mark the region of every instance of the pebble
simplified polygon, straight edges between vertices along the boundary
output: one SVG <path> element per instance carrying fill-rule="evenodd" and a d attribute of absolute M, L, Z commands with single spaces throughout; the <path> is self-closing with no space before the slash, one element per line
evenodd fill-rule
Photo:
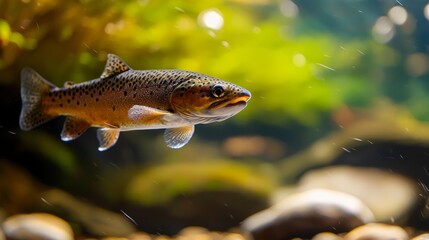
<path fill-rule="evenodd" d="M 354 229 L 344 236 L 344 240 L 404 240 L 409 239 L 407 232 L 402 228 L 398 226 L 378 223 L 371 223 L 366 225 L 361 226 Z"/>
<path fill-rule="evenodd" d="M 33 213 L 29 214 L 24 214 L 14 215 L 7 218 L 3 223 L 3 229 L 5 234 L 7 238 L 14 239 L 29 239 L 52 240 L 70 240 L 74 239 L 73 235 L 73 231 L 71 227 L 67 222 L 60 218 L 50 214 L 44 213 Z"/>
<path fill-rule="evenodd" d="M 342 240 L 342 237 L 341 237 L 336 234 L 329 232 L 321 232 L 323 233 L 319 233 L 314 236 L 313 237 L 311 240 Z"/>
<path fill-rule="evenodd" d="M 427 233 L 425 234 L 421 234 L 412 238 L 411 240 L 429 240 L 429 234 Z"/>
<path fill-rule="evenodd" d="M 141 232 L 136 232 L 138 233 L 134 233 L 128 236 L 128 239 L 131 240 L 152 240 L 151 236 L 149 234 Z"/>
<path fill-rule="evenodd" d="M 310 238 L 319 233 L 324 232 L 346 232 L 356 227 L 374 220 L 372 212 L 360 200 L 353 196 L 345 193 L 324 189 L 314 189 L 308 191 L 292 194 L 271 207 L 255 214 L 245 220 L 242 227 L 248 238 L 256 240 L 278 240 L 289 239 L 297 237 L 306 238 Z"/>

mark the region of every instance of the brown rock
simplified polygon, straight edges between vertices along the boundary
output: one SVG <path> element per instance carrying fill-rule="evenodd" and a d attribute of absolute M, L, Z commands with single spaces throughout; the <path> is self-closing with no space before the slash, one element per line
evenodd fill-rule
<path fill-rule="evenodd" d="M 352 195 L 325 189 L 316 189 L 291 195 L 268 209 L 262 211 L 253 215 L 245 220 L 242 226 L 249 239 L 260 240 L 280 240 L 298 237 L 305 238 L 310 238 L 316 234 L 322 232 L 346 232 L 360 225 L 373 221 L 373 214 L 361 201 Z"/>
<path fill-rule="evenodd" d="M 336 234 L 329 232 L 324 232 L 320 233 L 316 235 L 311 239 L 313 240 L 342 240 L 342 237 L 341 237 Z"/>
<path fill-rule="evenodd" d="M 339 166 L 333 166 L 310 171 L 301 178 L 298 184 L 298 189 L 302 191 L 317 188 L 325 188 L 350 194 L 358 198 L 368 206 L 374 214 L 377 221 L 389 221 L 393 219 L 399 218 L 409 212 L 412 207 L 414 207 L 417 201 L 418 193 L 415 182 L 407 178 L 397 174 L 380 169 L 365 167 Z M 395 198 L 395 202 L 390 200 Z"/>
<path fill-rule="evenodd" d="M 376 223 L 373 223 L 361 226 L 354 229 L 345 236 L 343 240 L 404 240 L 409 239 L 407 232 L 402 228 L 398 226 L 384 224 Z"/>
<path fill-rule="evenodd" d="M 14 215 L 6 219 L 3 224 L 3 228 L 4 232 L 8 239 L 28 239 L 51 240 L 73 240 L 73 233 L 72 229 L 68 223 L 60 218 L 50 214 L 44 213 L 33 213 L 31 214 L 24 214 Z"/>
<path fill-rule="evenodd" d="M 410 240 L 429 240 L 429 235 L 428 233 L 424 233 L 426 234 L 422 234 L 414 237 Z"/>

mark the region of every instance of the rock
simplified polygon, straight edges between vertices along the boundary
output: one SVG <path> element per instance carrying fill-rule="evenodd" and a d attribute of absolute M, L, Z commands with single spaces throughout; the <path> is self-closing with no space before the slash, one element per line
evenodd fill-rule
<path fill-rule="evenodd" d="M 6 240 L 6 238 L 2 230 L 0 228 L 0 240 Z"/>
<path fill-rule="evenodd" d="M 384 224 L 378 223 L 372 223 L 362 226 L 358 227 L 352 230 L 352 231 L 345 235 L 344 240 L 404 240 L 409 239 L 407 232 L 402 228 L 398 226 Z"/>
<path fill-rule="evenodd" d="M 245 240 L 244 236 L 240 235 L 242 234 L 234 233 L 229 233 L 225 235 L 223 239 L 224 240 Z"/>
<path fill-rule="evenodd" d="M 156 240 L 172 240 L 172 238 L 169 238 L 171 237 L 160 235 L 162 236 L 157 236 L 153 239 Z"/>
<path fill-rule="evenodd" d="M 306 238 L 312 238 L 316 233 L 327 232 L 346 232 L 360 225 L 374 221 L 373 213 L 358 199 L 352 195 L 325 189 L 316 189 L 290 195 L 280 202 L 267 209 L 253 215 L 246 219 L 241 227 L 249 239 L 260 240 L 270 239 L 271 240 L 277 240 L 288 239 L 297 237 Z"/>
<path fill-rule="evenodd" d="M 202 234 L 205 234 L 209 232 L 206 228 L 194 226 L 190 226 L 183 229 L 177 234 L 179 235 L 186 236 L 190 236 Z"/>
<path fill-rule="evenodd" d="M 45 213 L 33 213 L 31 214 L 24 214 L 14 215 L 6 219 L 3 224 L 3 228 L 4 232 L 8 239 L 29 239 L 52 240 L 73 240 L 73 232 L 71 226 L 65 221 L 53 215 Z"/>
<path fill-rule="evenodd" d="M 284 181 L 292 182 L 300 174 L 310 168 L 318 166 L 341 162 L 364 166 L 374 166 L 400 172 L 419 180 L 429 186 L 429 177 L 425 171 L 429 166 L 429 162 L 422 160 L 427 158 L 427 152 L 429 148 L 429 123 L 419 121 L 407 109 L 383 100 L 376 103 L 372 109 L 356 110 L 353 114 L 359 116 L 356 120 L 347 125 L 343 123 L 339 123 L 343 128 L 317 141 L 305 150 L 285 159 L 278 166 L 281 176 Z"/>
<path fill-rule="evenodd" d="M 422 234 L 414 237 L 410 240 L 429 240 L 429 235 L 428 233 L 424 233 L 426 234 Z"/>
<path fill-rule="evenodd" d="M 152 240 L 151 236 L 149 234 L 141 232 L 136 232 L 138 233 L 134 233 L 128 236 L 128 239 L 131 240 Z"/>
<path fill-rule="evenodd" d="M 302 191 L 317 188 L 325 188 L 350 194 L 355 196 L 364 202 L 373 212 L 377 221 L 389 221 L 399 219 L 407 213 L 416 205 L 418 196 L 417 184 L 413 181 L 407 178 L 397 174 L 380 169 L 365 167 L 339 166 L 333 166 L 310 171 L 303 176 L 299 181 L 298 186 L 298 190 Z M 395 201 L 390 200 L 395 198 Z"/>
<path fill-rule="evenodd" d="M 42 194 L 42 199 L 54 209 L 63 211 L 70 215 L 74 220 L 83 225 L 86 230 L 92 234 L 98 236 L 118 236 L 116 237 L 126 236 L 136 231 L 135 227 L 127 217 L 127 216 L 113 212 L 100 208 L 91 204 L 80 201 L 71 195 L 59 189 L 52 189 Z"/>
<path fill-rule="evenodd" d="M 342 238 L 336 234 L 329 232 L 323 232 L 321 233 L 320 233 L 316 235 L 311 239 L 313 240 L 342 240 Z"/>

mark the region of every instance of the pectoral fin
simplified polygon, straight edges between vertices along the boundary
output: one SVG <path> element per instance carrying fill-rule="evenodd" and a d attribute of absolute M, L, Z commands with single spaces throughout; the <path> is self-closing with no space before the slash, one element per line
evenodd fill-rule
<path fill-rule="evenodd" d="M 119 129 L 111 128 L 102 128 L 97 130 L 97 137 L 99 141 L 99 146 L 98 150 L 100 151 L 104 151 L 106 150 L 115 144 L 119 136 L 120 131 Z"/>
<path fill-rule="evenodd" d="M 81 119 L 74 117 L 67 117 L 65 121 L 61 135 L 61 139 L 64 141 L 68 141 L 73 140 L 80 136 L 83 133 L 90 127 L 89 123 Z"/>
<path fill-rule="evenodd" d="M 141 105 L 135 105 L 129 109 L 128 112 L 128 117 L 133 120 L 137 122 L 147 124 L 147 125 L 156 124 L 166 123 L 166 119 L 172 118 L 173 114 L 169 112 Z"/>
<path fill-rule="evenodd" d="M 168 147 L 173 148 L 175 149 L 180 148 L 187 144 L 191 138 L 194 132 L 194 127 L 195 126 L 191 125 L 190 126 L 186 126 L 177 128 L 169 128 L 165 130 L 164 135 L 164 139 Z"/>

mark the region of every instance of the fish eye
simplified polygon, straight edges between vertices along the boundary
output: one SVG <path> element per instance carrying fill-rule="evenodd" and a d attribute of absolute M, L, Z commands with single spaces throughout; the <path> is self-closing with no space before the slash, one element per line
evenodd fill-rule
<path fill-rule="evenodd" d="M 223 87 L 219 85 L 215 85 L 212 89 L 211 92 L 212 96 L 217 97 L 215 98 L 219 98 L 223 96 L 224 96 L 225 91 Z"/>

